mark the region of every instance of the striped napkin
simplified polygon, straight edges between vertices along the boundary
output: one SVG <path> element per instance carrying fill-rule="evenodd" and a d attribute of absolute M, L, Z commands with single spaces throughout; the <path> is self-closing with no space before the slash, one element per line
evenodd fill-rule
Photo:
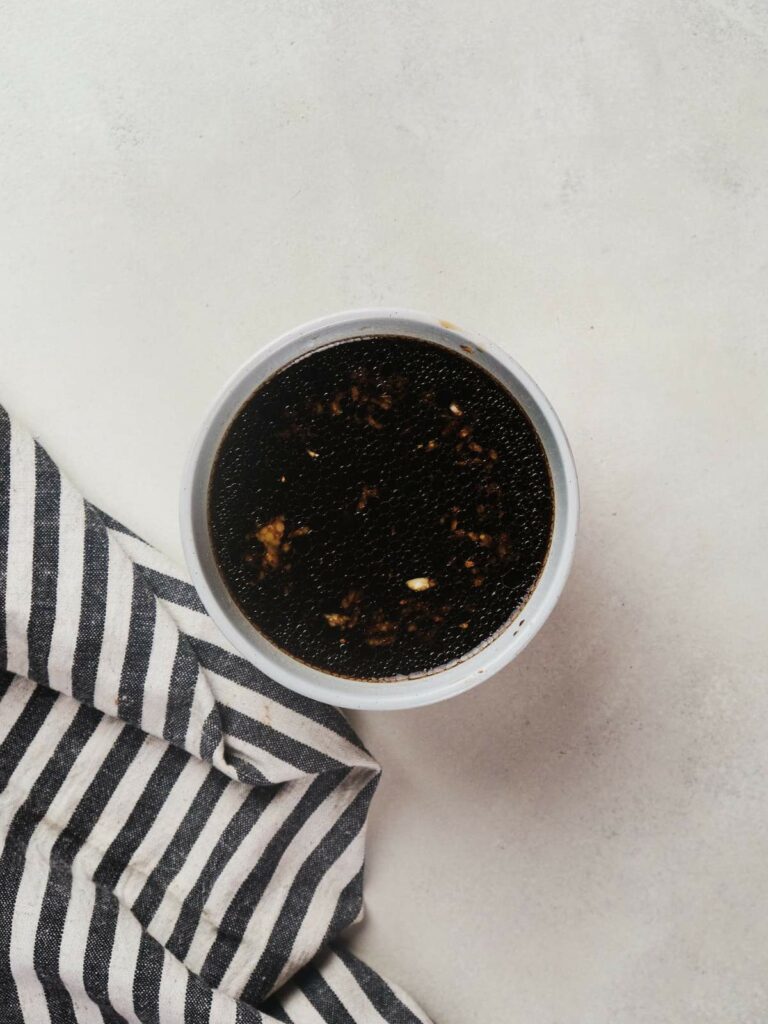
<path fill-rule="evenodd" d="M 332 1024 L 429 1024 L 426 1016 L 409 998 L 334 941 L 361 913 L 365 824 L 380 769 L 340 713 L 284 689 L 233 652 L 206 614 L 193 588 L 163 556 L 81 497 L 37 442 L 0 408 L 0 666 L 0 889 L 0 988 L 3 1024 L 138 1021 L 154 1024 L 177 1022 Z"/>

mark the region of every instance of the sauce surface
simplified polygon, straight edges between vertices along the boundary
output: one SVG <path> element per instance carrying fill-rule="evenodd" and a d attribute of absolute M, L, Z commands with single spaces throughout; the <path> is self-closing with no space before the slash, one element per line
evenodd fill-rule
<path fill-rule="evenodd" d="M 209 527 L 218 568 L 230 594 L 252 625 L 288 654 L 322 670 L 349 677 L 372 680 L 427 673 L 463 657 L 495 635 L 525 601 L 542 570 L 551 538 L 555 498 L 542 442 L 519 404 L 497 381 L 467 358 L 432 344 L 408 338 L 376 337 L 350 340 L 320 349 L 287 366 L 262 385 L 238 412 L 216 455 L 209 488 Z"/>

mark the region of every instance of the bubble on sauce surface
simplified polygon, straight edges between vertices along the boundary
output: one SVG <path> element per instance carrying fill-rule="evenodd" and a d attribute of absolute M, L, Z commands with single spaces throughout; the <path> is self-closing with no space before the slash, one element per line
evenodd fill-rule
<path fill-rule="evenodd" d="M 541 441 L 521 407 L 495 379 L 464 357 L 423 341 L 392 337 L 354 339 L 316 351 L 281 370 L 254 393 L 237 414 L 216 455 L 209 491 L 209 525 L 215 556 L 227 588 L 248 619 L 277 646 L 308 664 L 343 676 L 376 679 L 426 673 L 465 656 L 497 633 L 525 601 L 541 572 L 551 539 L 554 505 L 551 479 Z"/>

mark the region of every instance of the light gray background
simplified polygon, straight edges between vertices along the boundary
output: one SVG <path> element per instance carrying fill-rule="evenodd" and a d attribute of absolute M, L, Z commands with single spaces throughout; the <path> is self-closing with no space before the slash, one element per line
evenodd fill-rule
<path fill-rule="evenodd" d="M 355 719 L 386 770 L 371 824 L 367 919 L 354 945 L 413 992 L 442 1024 L 763 1024 L 768 1018 L 768 689 L 766 685 L 767 513 L 768 9 L 762 0 L 275 0 L 10 2 L 0 5 L 0 361 L 0 399 L 29 424 L 87 495 L 172 555 L 180 557 L 175 497 L 186 448 L 215 389 L 254 350 L 297 322 L 345 307 L 391 303 L 415 307 L 475 328 L 506 346 L 547 391 L 572 438 L 583 486 L 583 524 L 573 576 L 559 607 L 535 643 L 500 677 L 448 705 Z"/>

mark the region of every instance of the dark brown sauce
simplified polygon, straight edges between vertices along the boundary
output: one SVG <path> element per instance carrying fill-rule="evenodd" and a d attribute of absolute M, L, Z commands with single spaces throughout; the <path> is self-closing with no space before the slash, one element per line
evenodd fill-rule
<path fill-rule="evenodd" d="M 427 673 L 463 657 L 495 635 L 523 604 L 543 569 L 551 537 L 555 499 L 543 446 L 522 408 L 498 382 L 469 359 L 435 345 L 408 338 L 376 337 L 350 340 L 315 351 L 284 368 L 259 388 L 238 412 L 217 453 L 210 481 L 209 526 L 217 564 L 229 592 L 252 625 L 287 653 L 322 670 L 353 678 L 374 679 Z"/>

